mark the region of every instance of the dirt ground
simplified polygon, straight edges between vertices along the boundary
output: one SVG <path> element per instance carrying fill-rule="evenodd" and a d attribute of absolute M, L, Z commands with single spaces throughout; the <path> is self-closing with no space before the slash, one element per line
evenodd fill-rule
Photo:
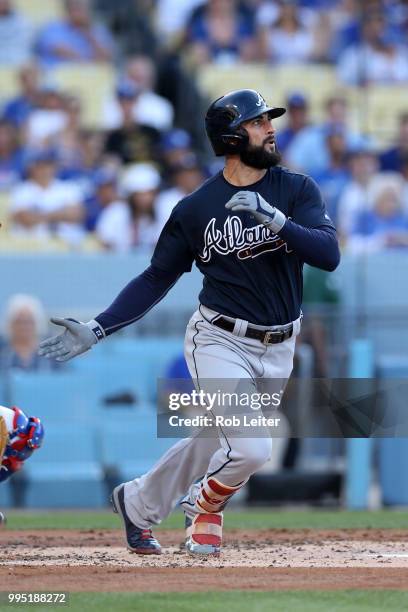
<path fill-rule="evenodd" d="M 290 589 L 310 589 L 331 590 L 349 588 L 408 589 L 408 544 L 405 530 L 338 530 L 328 531 L 306 530 L 227 530 L 222 556 L 218 558 L 192 558 L 179 548 L 183 537 L 183 531 L 157 531 L 164 550 L 162 556 L 139 556 L 126 551 L 122 531 L 93 530 L 11 531 L 1 528 L 0 590 L 105 591 L 194 591 L 244 589 L 277 590 Z"/>

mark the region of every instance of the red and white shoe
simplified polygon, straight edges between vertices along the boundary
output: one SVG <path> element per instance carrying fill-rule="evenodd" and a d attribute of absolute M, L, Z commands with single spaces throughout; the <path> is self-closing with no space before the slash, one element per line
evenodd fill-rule
<path fill-rule="evenodd" d="M 192 520 L 186 515 L 185 525 L 186 527 L 186 539 L 185 548 L 188 553 L 192 555 L 206 555 L 219 556 L 221 551 L 222 537 L 223 514 L 220 512 L 209 514 L 196 514 Z"/>

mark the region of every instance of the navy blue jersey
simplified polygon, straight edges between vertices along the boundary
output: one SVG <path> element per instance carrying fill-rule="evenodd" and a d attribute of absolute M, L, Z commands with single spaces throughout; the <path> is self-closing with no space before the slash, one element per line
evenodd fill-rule
<path fill-rule="evenodd" d="M 251 185 L 243 187 L 236 187 L 227 182 L 222 172 L 205 182 L 201 187 L 178 203 L 174 209 L 161 234 L 152 258 L 152 264 L 164 271 L 175 274 L 190 271 L 194 261 L 204 276 L 203 287 L 199 297 L 201 303 L 222 314 L 246 320 L 259 325 L 281 325 L 297 319 L 300 313 L 302 297 L 302 274 L 303 262 L 281 237 L 273 233 L 263 225 L 258 223 L 250 212 L 230 213 L 224 205 L 237 191 L 246 190 L 256 191 L 269 203 L 277 207 L 297 224 L 309 228 L 334 227 L 326 212 L 319 189 L 311 178 L 279 166 L 268 170 L 262 179 Z"/>

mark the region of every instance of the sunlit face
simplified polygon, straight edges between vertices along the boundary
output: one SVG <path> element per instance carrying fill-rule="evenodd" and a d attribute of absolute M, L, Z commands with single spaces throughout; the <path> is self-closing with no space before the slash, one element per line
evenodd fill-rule
<path fill-rule="evenodd" d="M 15 130 L 12 125 L 5 123 L 0 124 L 0 149 L 4 150 L 5 149 L 10 149 L 13 147 L 16 137 Z"/>
<path fill-rule="evenodd" d="M 378 163 L 376 157 L 373 155 L 367 154 L 361 153 L 363 154 L 355 155 L 350 161 L 350 166 L 351 172 L 354 177 L 359 178 L 366 179 L 370 177 L 377 171 Z"/>
<path fill-rule="evenodd" d="M 147 215 L 151 214 L 154 208 L 154 202 L 157 194 L 156 190 L 145 191 L 135 192 L 131 195 L 130 200 L 131 205 L 133 210 L 136 215 L 140 216 Z"/>
<path fill-rule="evenodd" d="M 27 308 L 23 308 L 15 315 L 10 324 L 10 335 L 12 342 L 29 342 L 37 337 L 36 323 L 32 312 Z"/>
<path fill-rule="evenodd" d="M 107 183 L 99 186 L 97 193 L 100 204 L 103 206 L 107 205 L 114 201 L 116 197 L 116 188 L 114 183 Z"/>
<path fill-rule="evenodd" d="M 46 161 L 45 160 L 33 164 L 29 171 L 30 177 L 32 180 L 40 184 L 47 184 L 51 182 L 55 177 L 56 169 L 55 164 L 51 161 Z"/>
<path fill-rule="evenodd" d="M 378 196 L 375 205 L 375 209 L 378 215 L 384 218 L 391 217 L 398 213 L 401 209 L 401 204 L 399 200 L 398 195 L 394 189 L 390 188 L 384 188 Z"/>
<path fill-rule="evenodd" d="M 69 21 L 75 26 L 80 28 L 81 27 L 89 25 L 90 19 L 90 15 L 86 1 L 82 0 L 69 0 L 66 4 L 66 8 Z"/>
<path fill-rule="evenodd" d="M 249 143 L 245 150 L 240 153 L 240 159 L 246 165 L 258 169 L 266 169 L 277 165 L 280 161 L 281 157 L 275 142 L 275 134 L 276 130 L 273 126 L 272 121 L 268 113 L 264 113 L 249 121 L 243 122 L 242 127 L 247 131 L 249 138 Z"/>
<path fill-rule="evenodd" d="M 11 10 L 11 5 L 9 0 L 0 0 L 0 15 L 8 15 Z"/>
<path fill-rule="evenodd" d="M 251 120 L 244 122 L 242 125 L 248 133 L 249 137 L 249 145 L 258 147 L 262 146 L 267 152 L 274 152 L 276 147 L 275 142 L 275 133 L 276 131 L 272 124 L 272 119 L 270 119 L 268 113 L 263 113 L 263 114 Z"/>

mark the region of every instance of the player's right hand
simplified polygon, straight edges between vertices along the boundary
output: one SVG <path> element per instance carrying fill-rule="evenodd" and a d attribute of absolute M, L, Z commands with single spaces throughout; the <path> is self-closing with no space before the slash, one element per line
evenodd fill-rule
<path fill-rule="evenodd" d="M 105 337 L 105 334 L 101 326 L 94 320 L 84 323 L 71 319 L 51 318 L 51 322 L 66 328 L 63 333 L 47 339 L 40 343 L 39 347 L 38 354 L 47 358 L 53 358 L 57 361 L 64 362 L 89 350 L 92 346 Z"/>

